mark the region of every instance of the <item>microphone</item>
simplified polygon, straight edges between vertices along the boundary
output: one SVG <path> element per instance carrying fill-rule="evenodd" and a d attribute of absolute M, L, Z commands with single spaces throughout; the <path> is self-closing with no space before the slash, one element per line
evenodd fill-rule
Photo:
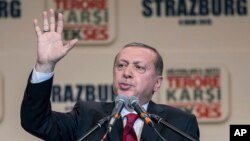
<path fill-rule="evenodd" d="M 111 131 L 113 126 L 116 120 L 120 118 L 120 114 L 122 109 L 123 109 L 124 106 L 128 104 L 128 97 L 127 97 L 123 95 L 118 95 L 115 99 L 115 106 L 112 112 L 111 116 L 112 116 L 109 122 L 108 129 L 110 133 Z"/>
<path fill-rule="evenodd" d="M 103 124 L 107 122 L 110 118 L 110 116 L 106 116 L 108 117 L 105 117 L 99 120 L 94 127 L 89 130 L 88 131 L 86 134 L 76 141 L 83 141 L 84 140 L 95 131 L 99 128 L 101 128 Z"/>
<path fill-rule="evenodd" d="M 131 109 L 134 109 L 140 117 L 141 118 L 145 121 L 145 123 L 154 128 L 154 125 L 148 114 L 146 113 L 145 109 L 141 106 L 140 106 L 138 98 L 134 96 L 131 96 L 129 99 L 129 106 L 133 108 Z"/>
<path fill-rule="evenodd" d="M 159 124 L 159 123 L 162 124 L 173 131 L 186 138 L 187 139 L 189 139 L 191 141 L 198 141 L 200 140 L 196 139 L 193 137 L 182 131 L 173 125 L 169 123 L 162 118 L 156 115 L 152 114 L 150 114 L 150 117 L 154 120 Z"/>
<path fill-rule="evenodd" d="M 157 134 L 163 141 L 167 141 L 156 129 L 154 125 L 154 124 L 150 118 L 149 114 L 146 113 L 145 109 L 141 106 L 140 106 L 138 98 L 134 96 L 131 96 L 129 99 L 129 106 L 133 108 L 137 113 L 145 122 L 147 124 L 154 129 L 154 130 Z"/>

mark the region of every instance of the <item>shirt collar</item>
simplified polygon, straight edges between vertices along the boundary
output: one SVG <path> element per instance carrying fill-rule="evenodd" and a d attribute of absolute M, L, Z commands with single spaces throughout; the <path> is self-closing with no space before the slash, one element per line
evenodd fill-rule
<path fill-rule="evenodd" d="M 125 116 L 130 113 L 133 113 L 138 114 L 134 111 L 132 111 L 132 112 L 127 110 L 125 107 L 124 107 L 121 112 L 121 117 L 124 118 L 124 116 Z M 148 102 L 142 106 L 147 112 L 147 110 L 148 106 L 149 102 Z"/>

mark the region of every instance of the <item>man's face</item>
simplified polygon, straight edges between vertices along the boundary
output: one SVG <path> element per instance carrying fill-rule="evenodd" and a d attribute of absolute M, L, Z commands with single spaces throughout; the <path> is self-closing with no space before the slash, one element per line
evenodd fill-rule
<path fill-rule="evenodd" d="M 119 53 L 114 64 L 113 75 L 113 82 L 114 90 L 116 94 L 120 95 L 120 94 L 128 96 L 136 96 L 140 99 L 140 104 L 143 104 L 149 101 L 155 91 L 159 90 L 161 84 L 162 78 L 162 77 L 156 74 L 155 70 L 154 61 L 155 63 L 156 54 L 152 51 L 149 49 L 144 48 L 140 47 L 127 47 L 123 49 L 119 52 Z"/>

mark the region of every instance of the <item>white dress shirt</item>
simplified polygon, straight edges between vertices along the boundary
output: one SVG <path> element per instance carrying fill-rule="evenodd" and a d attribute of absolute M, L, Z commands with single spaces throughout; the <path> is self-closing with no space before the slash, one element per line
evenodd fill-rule
<path fill-rule="evenodd" d="M 143 128 L 144 122 L 141 118 L 138 118 L 135 122 L 133 126 L 135 132 L 137 136 L 138 141 L 139 140 L 141 136 Z M 125 108 L 123 108 L 121 112 L 121 116 L 123 120 L 123 124 L 125 128 L 125 126 L 127 121 L 126 115 L 130 113 L 135 113 L 136 115 L 136 112 L 135 111 L 131 112 L 129 111 Z M 148 107 L 148 105 L 149 103 L 147 103 L 143 105 L 143 107 L 146 111 Z"/>
<path fill-rule="evenodd" d="M 45 73 L 37 72 L 35 69 L 35 67 L 32 72 L 31 83 L 39 83 L 47 80 L 51 78 L 54 74 L 54 72 L 49 73 Z"/>

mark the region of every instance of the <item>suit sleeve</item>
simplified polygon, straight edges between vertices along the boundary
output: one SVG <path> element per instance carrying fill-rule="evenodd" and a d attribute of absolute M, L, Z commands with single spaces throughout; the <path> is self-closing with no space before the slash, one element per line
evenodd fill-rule
<path fill-rule="evenodd" d="M 32 84 L 29 80 L 25 90 L 23 99 L 21 107 L 21 124 L 24 129 L 30 133 L 42 139 L 50 141 L 64 141 L 76 140 L 76 136 L 75 134 L 77 129 L 78 121 L 78 116 L 79 112 L 78 110 L 78 106 L 75 106 L 71 112 L 67 113 L 61 113 L 52 111 L 51 108 L 50 97 L 52 88 L 53 78 L 48 80 L 40 83 Z"/>
<path fill-rule="evenodd" d="M 185 130 L 187 134 L 198 140 L 199 140 L 200 134 L 197 120 L 195 116 L 194 115 L 190 115 L 192 116 L 190 117 L 186 127 L 186 130 Z"/>

